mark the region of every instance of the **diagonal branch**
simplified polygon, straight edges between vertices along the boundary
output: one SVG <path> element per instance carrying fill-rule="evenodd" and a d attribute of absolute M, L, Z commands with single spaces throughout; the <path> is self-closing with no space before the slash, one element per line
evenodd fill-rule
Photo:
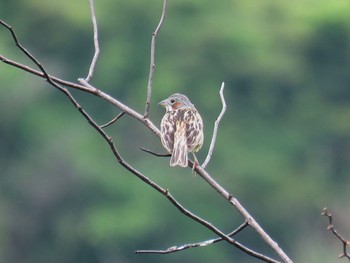
<path fill-rule="evenodd" d="M 201 247 L 207 246 L 221 241 L 224 239 L 220 237 L 221 238 L 217 238 L 204 241 L 196 243 L 182 245 L 180 246 L 173 246 L 165 250 L 136 250 L 135 253 L 138 254 L 167 254 L 177 252 L 188 249 L 192 248 Z M 242 224 L 236 229 L 227 235 L 227 236 L 231 237 L 235 235 L 241 231 L 246 227 L 248 226 L 248 225 L 247 221 L 246 221 Z"/>
<path fill-rule="evenodd" d="M 167 0 L 163 0 L 163 4 L 162 13 L 158 24 L 155 30 L 152 34 L 151 46 L 150 65 L 149 75 L 147 89 L 147 94 L 145 110 L 144 114 L 144 118 L 148 118 L 149 113 L 150 109 L 151 100 L 152 92 L 153 79 L 155 67 L 155 47 L 157 35 L 163 23 L 166 12 L 166 8 Z"/>
<path fill-rule="evenodd" d="M 333 218 L 331 212 L 330 214 L 327 208 L 324 208 L 322 213 L 320 214 L 327 217 L 328 219 L 328 225 L 327 230 L 331 230 L 331 231 L 335 237 L 336 236 L 341 242 L 343 247 L 343 251 L 342 252 L 339 256 L 339 258 L 346 258 L 350 260 L 350 252 L 347 251 L 347 249 L 350 245 L 350 240 L 347 240 L 340 235 L 334 227 L 333 222 Z"/>
<path fill-rule="evenodd" d="M 224 87 L 225 85 L 223 81 L 219 92 L 222 104 L 222 109 L 218 117 L 215 122 L 214 129 L 210 146 L 207 157 L 206 158 L 202 165 L 202 168 L 205 169 L 209 162 L 213 153 L 216 142 L 217 135 L 219 124 L 222 118 L 226 111 L 226 104 L 223 92 L 224 91 Z"/>

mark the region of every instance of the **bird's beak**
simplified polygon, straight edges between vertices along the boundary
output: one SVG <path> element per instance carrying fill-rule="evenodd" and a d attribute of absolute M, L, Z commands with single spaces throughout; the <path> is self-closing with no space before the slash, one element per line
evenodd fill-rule
<path fill-rule="evenodd" d="M 168 100 L 166 99 L 164 100 L 162 100 L 162 101 L 157 104 L 164 107 L 166 107 L 168 104 Z"/>

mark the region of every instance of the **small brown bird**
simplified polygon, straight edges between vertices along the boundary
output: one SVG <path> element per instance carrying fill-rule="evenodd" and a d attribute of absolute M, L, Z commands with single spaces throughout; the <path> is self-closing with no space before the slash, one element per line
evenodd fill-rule
<path fill-rule="evenodd" d="M 166 112 L 161 122 L 161 140 L 163 145 L 171 155 L 170 166 L 174 166 L 178 165 L 182 167 L 187 167 L 188 163 L 188 152 L 192 152 L 195 160 L 195 165 L 198 162 L 194 154 L 196 152 L 202 147 L 204 137 L 203 130 L 203 124 L 202 119 L 195 107 L 186 96 L 178 93 L 175 93 L 158 104 L 166 108 Z"/>

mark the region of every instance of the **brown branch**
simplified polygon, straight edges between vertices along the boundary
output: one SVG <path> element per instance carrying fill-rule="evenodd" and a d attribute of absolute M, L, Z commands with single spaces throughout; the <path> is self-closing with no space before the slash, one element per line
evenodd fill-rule
<path fill-rule="evenodd" d="M 146 103 L 144 115 L 144 118 L 148 118 L 151 103 L 152 89 L 153 79 L 155 67 L 155 47 L 157 35 L 163 23 L 166 12 L 166 8 L 167 0 L 163 0 L 163 4 L 162 13 L 158 24 L 155 30 L 152 34 L 151 47 L 150 62 L 149 79 L 148 77 L 147 94 Z"/>
<path fill-rule="evenodd" d="M 204 241 L 196 243 L 188 244 L 177 246 L 173 246 L 165 250 L 136 250 L 135 253 L 138 254 L 167 254 L 177 252 L 188 249 L 192 248 L 201 247 L 207 246 L 221 241 L 224 239 L 220 237 L 221 238 L 217 238 Z M 242 224 L 236 229 L 226 236 L 231 237 L 235 235 L 241 231 L 246 227 L 248 226 L 248 224 L 246 220 L 243 224 Z"/>
<path fill-rule="evenodd" d="M 342 253 L 339 256 L 339 258 L 346 258 L 350 260 L 350 254 L 347 250 L 350 245 L 350 241 L 348 240 L 347 240 L 340 235 L 334 227 L 333 222 L 333 218 L 331 212 L 330 214 L 327 208 L 324 208 L 322 213 L 320 214 L 328 218 L 328 225 L 327 230 L 330 230 L 333 234 L 335 236 L 341 241 L 343 249 Z"/>
<path fill-rule="evenodd" d="M 219 124 L 222 118 L 226 111 L 226 104 L 223 92 L 224 90 L 224 83 L 223 81 L 219 92 L 222 104 L 222 109 L 218 117 L 215 122 L 214 127 L 212 138 L 209 150 L 206 158 L 202 165 L 201 165 L 203 169 L 205 169 L 209 162 L 213 153 L 216 142 L 217 135 Z"/>

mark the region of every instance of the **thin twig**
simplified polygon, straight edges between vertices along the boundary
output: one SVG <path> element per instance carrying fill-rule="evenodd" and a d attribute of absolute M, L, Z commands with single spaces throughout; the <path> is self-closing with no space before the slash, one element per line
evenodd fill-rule
<path fill-rule="evenodd" d="M 217 135 L 219 124 L 222 118 L 226 111 L 226 104 L 223 92 L 224 91 L 224 87 L 225 85 L 223 81 L 219 92 L 222 104 L 222 109 L 218 117 L 215 122 L 214 127 L 212 138 L 209 150 L 206 158 L 202 165 L 202 168 L 205 169 L 209 162 L 213 153 L 216 142 Z"/>
<path fill-rule="evenodd" d="M 167 0 L 163 0 L 163 4 L 162 13 L 158 24 L 155 30 L 152 34 L 151 47 L 150 62 L 149 79 L 148 77 L 147 94 L 146 105 L 145 107 L 144 118 L 148 118 L 150 107 L 151 102 L 152 90 L 153 79 L 155 67 L 155 48 L 157 35 L 163 23 L 166 12 L 166 8 Z"/>
<path fill-rule="evenodd" d="M 136 250 L 135 253 L 138 254 L 146 254 L 167 254 L 177 252 L 191 248 L 202 247 L 210 245 L 219 242 L 223 240 L 223 238 L 219 237 L 221 238 L 217 238 L 204 241 L 196 243 L 182 245 L 180 246 L 173 246 L 165 250 Z M 250 224 L 246 221 L 242 224 L 236 229 L 227 235 L 227 236 L 231 237 L 235 235 L 241 231 Z"/>
<path fill-rule="evenodd" d="M 114 123 L 126 113 L 124 112 L 120 112 L 118 115 L 109 122 L 105 124 L 100 126 L 101 129 L 105 128 Z"/>
<path fill-rule="evenodd" d="M 333 222 L 333 218 L 331 212 L 330 214 L 327 208 L 324 208 L 322 213 L 320 214 L 327 217 L 329 222 L 328 221 L 328 225 L 327 230 L 331 230 L 331 231 L 335 237 L 336 236 L 341 242 L 343 247 L 343 251 L 342 252 L 339 256 L 339 258 L 346 258 L 350 260 L 350 255 L 347 249 L 350 245 L 350 240 L 347 240 L 340 235 L 334 227 Z"/>
<path fill-rule="evenodd" d="M 86 77 L 86 81 L 89 82 L 93 75 L 95 67 L 96 64 L 99 56 L 100 51 L 99 47 L 98 32 L 97 22 L 95 13 L 94 4 L 94 0 L 89 0 L 90 10 L 93 27 L 93 32 L 94 34 L 93 38 L 94 42 L 94 47 L 95 51 L 94 54 L 92 61 L 90 65 L 88 76 Z"/>
<path fill-rule="evenodd" d="M 140 147 L 140 151 L 141 150 L 148 153 L 158 157 L 169 157 L 172 155 L 168 153 L 166 154 L 159 154 L 152 151 L 144 148 L 142 147 Z"/>

